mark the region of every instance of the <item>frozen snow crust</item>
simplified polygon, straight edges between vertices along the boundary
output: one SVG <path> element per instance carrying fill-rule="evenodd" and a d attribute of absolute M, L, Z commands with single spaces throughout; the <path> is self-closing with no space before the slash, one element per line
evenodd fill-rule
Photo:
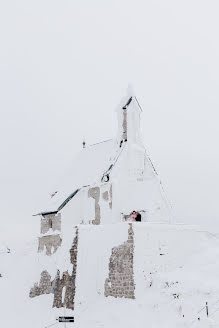
<path fill-rule="evenodd" d="M 143 223 L 132 223 L 134 235 L 134 269 L 135 299 L 104 297 L 104 283 L 109 274 L 109 260 L 113 249 L 127 241 L 129 225 L 125 223 L 113 225 L 101 225 L 97 226 L 85 225 L 78 225 L 78 257 L 76 283 L 75 308 L 74 313 L 70 310 L 52 308 L 53 294 L 45 295 L 29 299 L 29 292 L 34 283 L 39 282 L 41 272 L 46 269 L 54 280 L 58 268 L 61 274 L 65 271 L 72 272 L 72 268 L 69 251 L 72 245 L 76 229 L 70 229 L 62 236 L 63 240 L 62 245 L 53 256 L 47 256 L 43 253 L 37 253 L 37 240 L 20 245 L 9 253 L 5 247 L 1 247 L 0 260 L 0 291 L 1 327 L 10 328 L 40 328 L 47 327 L 55 323 L 54 327 L 64 327 L 63 323 L 56 323 L 56 317 L 66 314 L 75 315 L 75 323 L 66 324 L 67 327 L 88 328 L 104 327 L 108 328 L 137 327 L 163 328 L 190 327 L 216 327 L 218 322 L 219 294 L 218 274 L 219 270 L 219 240 L 207 232 L 199 231 L 196 227 L 181 225 L 174 225 Z M 210 317 L 206 320 L 205 309 L 201 310 L 205 305 L 208 300 Z"/>

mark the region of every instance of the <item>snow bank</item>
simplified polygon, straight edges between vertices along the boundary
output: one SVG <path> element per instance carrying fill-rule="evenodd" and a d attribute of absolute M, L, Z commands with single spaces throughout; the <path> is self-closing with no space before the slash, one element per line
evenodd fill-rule
<path fill-rule="evenodd" d="M 66 270 L 72 272 L 69 253 L 75 234 L 75 229 L 69 232 L 58 251 L 52 257 L 37 253 L 37 240 L 26 243 L 24 247 L 17 249 L 10 253 L 4 252 L 0 254 L 0 291 L 0 307 L 3 314 L 1 318 L 1 326 L 8 328 L 43 328 L 55 323 L 55 327 L 63 327 L 64 325 L 55 321 L 57 317 L 68 313 L 75 316 L 75 324 L 68 323 L 66 327 L 94 328 L 103 327 L 107 328 L 138 327 L 162 328 L 191 327 L 216 327 L 219 304 L 219 283 L 218 272 L 219 240 L 213 236 L 194 227 L 158 224 L 138 223 L 133 223 L 134 239 L 134 265 L 135 299 L 104 297 L 104 283 L 109 273 L 109 261 L 113 247 L 118 246 L 128 240 L 128 223 L 122 223 L 117 225 L 79 226 L 78 258 L 76 284 L 75 311 L 60 309 L 52 309 L 53 298 L 52 294 L 29 298 L 29 292 L 34 283 L 39 282 L 41 272 L 46 269 L 53 279 L 58 268 L 61 273 Z M 210 318 L 206 319 L 205 306 L 208 300 Z"/>

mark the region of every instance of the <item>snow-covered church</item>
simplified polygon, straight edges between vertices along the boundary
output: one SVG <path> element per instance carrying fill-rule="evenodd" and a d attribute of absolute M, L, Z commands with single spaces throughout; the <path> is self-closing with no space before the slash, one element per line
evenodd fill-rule
<path fill-rule="evenodd" d="M 162 187 L 160 180 L 142 142 L 140 124 L 142 109 L 136 97 L 132 92 L 128 91 L 128 93 L 122 100 L 117 109 L 118 121 L 118 129 L 117 136 L 113 139 L 105 141 L 89 146 L 85 145 L 76 158 L 71 168 L 71 172 L 67 176 L 65 180 L 58 190 L 54 192 L 48 204 L 44 209 L 37 214 L 41 216 L 41 234 L 47 236 L 51 233 L 63 230 L 63 228 L 74 226 L 78 224 L 90 224 L 97 225 L 101 224 L 120 223 L 134 210 L 140 211 L 142 217 L 142 221 L 157 222 L 169 222 L 170 216 L 169 208 Z M 56 240 L 55 244 L 59 245 L 59 240 Z"/>
<path fill-rule="evenodd" d="M 159 179 L 142 143 L 140 132 L 140 123 L 141 109 L 133 93 L 129 93 L 122 101 L 118 109 L 118 133 L 115 139 L 87 147 L 82 149 L 62 186 L 53 195 L 48 205 L 39 214 L 41 218 L 41 232 L 38 239 L 38 251 L 36 255 L 37 241 L 26 243 L 25 251 L 14 252 L 3 255 L 3 264 L 6 257 L 11 257 L 5 263 L 9 274 L 1 278 L 4 299 L 2 305 L 6 312 L 13 306 L 16 315 L 11 316 L 13 327 L 29 327 L 33 328 L 46 327 L 63 328 L 63 322 L 76 327 L 91 328 L 112 327 L 116 328 L 145 327 L 167 328 L 184 327 L 219 327 L 217 323 L 219 285 L 218 280 L 218 240 L 216 236 L 193 226 L 175 224 L 158 224 L 169 221 L 169 211 Z M 126 222 L 126 216 L 134 210 L 140 210 L 143 222 Z M 19 269 L 14 273 L 14 263 L 19 263 Z M 13 253 L 18 253 L 19 257 L 17 261 Z M 29 299 L 27 299 L 27 286 L 29 286 Z"/>

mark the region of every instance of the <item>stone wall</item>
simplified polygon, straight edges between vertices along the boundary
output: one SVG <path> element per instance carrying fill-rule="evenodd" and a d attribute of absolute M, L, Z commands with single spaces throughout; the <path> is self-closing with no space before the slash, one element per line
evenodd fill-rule
<path fill-rule="evenodd" d="M 55 213 L 51 214 L 43 215 L 41 218 L 41 234 L 44 234 L 48 232 L 50 228 L 52 231 L 59 230 L 57 231 L 61 231 L 61 213 L 55 214 L 57 213 Z"/>
<path fill-rule="evenodd" d="M 46 271 L 41 272 L 41 278 L 39 284 L 35 283 L 31 289 L 29 295 L 31 297 L 41 296 L 40 295 L 54 293 L 53 306 L 58 308 L 63 307 L 74 310 L 74 302 L 76 287 L 75 283 L 76 279 L 77 267 L 78 240 L 78 229 L 77 227 L 75 236 L 72 247 L 70 250 L 70 260 L 73 265 L 73 270 L 71 276 L 67 271 L 63 272 L 62 277 L 60 277 L 60 272 L 58 269 L 55 279 L 51 282 L 51 275 Z M 64 300 L 62 298 L 63 290 L 65 287 L 65 291 Z M 53 236 L 46 236 L 41 238 L 51 237 L 55 237 Z"/>
<path fill-rule="evenodd" d="M 120 245 L 112 248 L 112 252 L 109 261 L 109 274 L 104 285 L 104 293 L 105 297 L 111 296 L 114 297 L 134 299 L 135 297 L 135 290 L 133 266 L 134 246 L 134 234 L 131 222 L 128 226 L 128 239 Z M 76 283 L 78 254 L 79 236 L 78 228 L 76 228 L 75 236 L 70 251 L 70 262 L 73 266 L 71 272 L 67 271 L 62 272 L 58 269 L 56 275 L 52 280 L 49 271 L 42 271 L 39 283 L 35 283 L 31 289 L 29 295 L 31 298 L 45 294 L 53 294 L 53 300 L 51 306 L 58 308 L 65 307 L 74 311 L 75 305 Z M 53 236 L 45 236 L 41 238 L 50 238 Z M 43 250 L 45 247 L 45 243 L 42 244 Z M 51 248 L 47 252 L 51 253 Z M 90 272 L 89 271 L 89 267 L 85 268 Z"/>
<path fill-rule="evenodd" d="M 43 271 L 41 274 L 41 276 L 39 284 L 35 283 L 34 285 L 35 286 L 31 288 L 29 295 L 31 297 L 33 297 L 45 294 L 50 294 L 52 291 L 52 285 L 51 278 L 50 274 L 46 271 Z"/>
<path fill-rule="evenodd" d="M 46 255 L 50 255 L 54 254 L 61 245 L 62 241 L 61 237 L 58 235 L 51 235 L 47 236 L 43 236 L 39 238 L 38 245 L 38 252 L 43 252 L 45 248 L 46 252 Z"/>
<path fill-rule="evenodd" d="M 106 297 L 108 296 L 129 298 L 134 299 L 135 297 L 134 292 L 135 288 L 134 279 L 133 265 L 134 247 L 134 233 L 132 228 L 132 224 L 129 224 L 128 236 L 128 240 L 121 245 L 112 249 L 112 253 L 110 258 L 109 267 L 109 277 L 105 281 L 105 290 L 104 294 Z"/>
<path fill-rule="evenodd" d="M 54 298 L 53 307 L 58 307 L 56 308 L 65 307 L 74 310 L 74 302 L 76 287 L 75 283 L 76 279 L 77 268 L 77 264 L 78 242 L 78 230 L 77 228 L 76 233 L 71 250 L 70 251 L 70 258 L 71 262 L 73 265 L 73 270 L 71 275 L 68 274 L 68 272 L 64 272 L 61 279 L 60 280 L 60 275 L 59 270 L 57 274 L 57 275 L 55 279 L 54 290 Z M 62 299 L 62 295 L 63 289 L 65 286 L 65 291 L 64 302 Z"/>

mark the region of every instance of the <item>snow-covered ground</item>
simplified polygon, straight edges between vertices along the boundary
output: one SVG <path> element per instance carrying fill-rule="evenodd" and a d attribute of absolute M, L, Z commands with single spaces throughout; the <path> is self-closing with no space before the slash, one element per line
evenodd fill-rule
<path fill-rule="evenodd" d="M 69 250 L 73 241 L 75 231 L 70 231 L 61 248 L 51 257 L 37 253 L 37 237 L 19 241 L 10 247 L 3 241 L 0 248 L 0 291 L 1 327 L 10 328 L 43 328 L 55 324 L 54 327 L 64 327 L 63 323 L 57 323 L 56 318 L 65 314 L 71 314 L 75 315 L 75 323 L 67 323 L 66 327 L 89 328 L 103 327 L 107 328 L 138 327 L 162 328 L 191 327 L 219 327 L 219 321 L 219 239 L 210 233 L 200 231 L 197 227 L 193 226 L 140 223 L 133 223 L 134 237 L 134 260 L 135 300 L 104 297 L 104 282 L 108 275 L 108 266 L 112 248 L 121 244 L 127 240 L 128 230 L 128 223 L 115 224 L 117 225 L 79 226 L 78 263 L 77 267 L 75 309 L 74 314 L 69 310 L 52 308 L 53 294 L 29 298 L 29 292 L 34 283 L 39 281 L 41 271 L 46 270 L 50 273 L 53 279 L 58 268 L 62 272 L 66 270 L 71 271 Z M 205 304 L 207 300 L 209 307 L 209 318 L 206 319 Z"/>

